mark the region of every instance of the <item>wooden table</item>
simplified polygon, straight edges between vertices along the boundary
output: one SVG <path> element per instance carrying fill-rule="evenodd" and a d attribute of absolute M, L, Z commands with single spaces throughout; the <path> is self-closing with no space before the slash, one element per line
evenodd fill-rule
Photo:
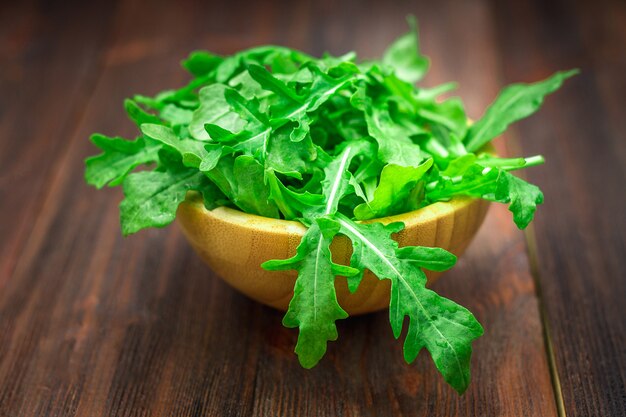
<path fill-rule="evenodd" d="M 442 1 L 419 5 L 402 2 L 363 1 L 259 2 L 236 0 L 224 2 L 179 1 L 40 2 L 25 0 L 0 5 L 0 376 L 0 416 L 554 416 L 617 416 L 626 414 L 626 253 L 625 249 L 626 85 L 626 1 Z M 281 313 L 252 302 L 223 284 L 196 258 L 176 227 L 143 232 L 126 240 L 120 237 L 117 205 L 121 198 L 120 190 L 96 191 L 83 184 L 83 158 L 96 152 L 86 139 L 92 131 L 130 136 L 136 133 L 122 111 L 122 99 L 138 92 L 149 94 L 184 83 L 187 77 L 177 64 L 189 51 L 202 48 L 225 54 L 256 44 L 284 44 L 313 53 L 357 51 L 364 57 L 375 57 L 405 28 L 403 16 L 412 12 L 420 19 L 423 49 L 434 62 L 425 85 L 458 79 L 470 115 L 476 119 L 505 83 L 538 80 L 559 69 L 582 67 L 582 74 L 548 100 L 539 115 L 518 124 L 502 142 L 512 154 L 545 154 L 548 163 L 525 174 L 545 191 L 546 200 L 527 234 L 516 230 L 505 207 L 494 207 L 474 244 L 455 269 L 437 284 L 436 290 L 470 308 L 485 327 L 485 335 L 475 345 L 470 390 L 461 398 L 443 382 L 424 352 L 411 367 L 402 362 L 401 343 L 393 339 L 386 311 L 339 322 L 340 341 L 331 344 L 326 358 L 314 370 L 302 370 L 292 352 L 297 332 L 281 327 Z"/>

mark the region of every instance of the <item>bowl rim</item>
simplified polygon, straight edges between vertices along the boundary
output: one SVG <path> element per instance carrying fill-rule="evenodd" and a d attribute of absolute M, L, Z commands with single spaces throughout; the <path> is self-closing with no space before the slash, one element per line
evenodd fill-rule
<path fill-rule="evenodd" d="M 183 203 L 201 211 L 203 216 L 210 216 L 217 220 L 242 228 L 274 234 L 304 235 L 308 228 L 298 221 L 271 218 L 249 213 L 233 208 L 225 206 L 219 206 L 210 210 L 205 207 L 200 194 L 196 192 L 189 192 Z M 385 224 L 397 222 L 403 222 L 406 229 L 422 224 L 435 222 L 482 200 L 476 197 L 458 196 L 448 201 L 440 201 L 418 209 L 400 214 L 365 220 L 357 222 L 368 223 L 379 222 Z"/>

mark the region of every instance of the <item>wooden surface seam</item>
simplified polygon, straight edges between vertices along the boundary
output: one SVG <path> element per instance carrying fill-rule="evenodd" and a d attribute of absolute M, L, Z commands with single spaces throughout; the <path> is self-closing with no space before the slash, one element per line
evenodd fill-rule
<path fill-rule="evenodd" d="M 524 232 L 525 236 L 529 259 L 530 271 L 534 282 L 536 295 L 538 300 L 539 315 L 541 320 L 546 353 L 554 394 L 556 409 L 559 417 L 566 417 L 567 415 L 564 403 L 562 390 L 558 367 L 550 332 L 550 325 L 546 313 L 546 301 L 543 296 L 541 285 L 542 280 L 541 273 L 538 266 L 538 260 L 537 245 L 534 230 L 534 225 L 531 223 Z"/>

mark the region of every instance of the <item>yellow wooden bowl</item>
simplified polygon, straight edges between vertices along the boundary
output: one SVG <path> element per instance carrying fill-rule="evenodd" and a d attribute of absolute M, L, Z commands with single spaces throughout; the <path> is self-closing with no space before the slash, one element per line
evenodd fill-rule
<path fill-rule="evenodd" d="M 198 196 L 190 193 L 186 201 L 179 206 L 177 218 L 185 235 L 194 249 L 216 274 L 233 287 L 257 301 L 281 310 L 286 310 L 293 293 L 294 283 L 297 275 L 295 271 L 265 271 L 260 266 L 263 262 L 272 259 L 285 259 L 293 256 L 306 228 L 298 222 L 273 219 L 245 213 L 226 207 L 207 210 Z M 444 248 L 460 257 L 484 220 L 489 203 L 481 199 L 457 198 L 447 202 L 440 202 L 412 212 L 368 221 L 378 221 L 385 224 L 400 221 L 405 223 L 405 229 L 394 236 L 400 246 L 414 245 Z M 336 279 L 336 287 L 339 304 L 351 315 L 367 313 L 388 307 L 390 294 L 390 280 L 380 280 L 367 271 L 357 291 L 353 295 L 348 291 L 346 279 L 342 276 Z M 335 239 L 331 246 L 334 261 L 348 266 L 352 250 L 350 241 L 342 236 Z M 428 281 L 431 285 L 441 273 L 427 271 Z"/>

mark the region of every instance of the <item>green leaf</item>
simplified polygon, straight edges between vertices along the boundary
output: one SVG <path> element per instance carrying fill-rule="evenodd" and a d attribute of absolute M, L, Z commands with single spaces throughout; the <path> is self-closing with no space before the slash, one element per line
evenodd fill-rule
<path fill-rule="evenodd" d="M 270 190 L 268 185 L 264 181 L 264 168 L 257 160 L 250 156 L 245 155 L 241 155 L 236 157 L 228 156 L 222 157 L 214 168 L 206 174 L 232 202 L 244 212 L 271 218 L 279 218 L 278 210 L 275 204 L 269 199 L 270 195 Z"/>
<path fill-rule="evenodd" d="M 468 170 L 473 168 L 480 169 L 482 175 L 482 166 L 475 166 L 477 158 L 475 154 L 466 154 L 461 156 L 454 159 L 448 161 L 448 165 L 446 169 L 440 173 L 445 177 L 453 177 L 465 174 Z"/>
<path fill-rule="evenodd" d="M 318 66 L 310 62 L 308 66 L 313 76 L 313 81 L 308 92 L 309 96 L 306 98 L 307 104 L 307 110 L 312 112 L 318 109 L 332 97 L 344 88 L 349 86 L 354 77 L 353 78 L 354 73 L 348 73 L 341 77 L 337 78 L 331 76 L 326 73 Z"/>
<path fill-rule="evenodd" d="M 415 187 L 433 163 L 433 159 L 429 158 L 417 167 L 406 167 L 390 164 L 385 166 L 381 173 L 380 182 L 374 193 L 374 199 L 358 206 L 354 210 L 354 214 L 357 219 L 361 220 L 377 218 L 406 212 L 408 207 L 414 207 L 418 203 L 411 203 L 409 196 Z"/>
<path fill-rule="evenodd" d="M 87 158 L 85 162 L 86 165 L 85 176 L 87 183 L 101 189 L 105 185 L 115 186 L 121 184 L 125 177 L 136 167 L 143 164 L 148 164 L 158 160 L 158 151 L 161 147 L 156 143 L 139 136 L 135 141 L 130 141 L 118 137 L 112 138 L 99 134 L 95 134 L 89 139 L 104 152 L 99 155 Z"/>
<path fill-rule="evenodd" d="M 164 121 L 168 122 L 170 126 L 185 125 L 189 125 L 192 120 L 194 112 L 191 110 L 186 108 L 180 107 L 174 104 L 166 104 L 160 112 L 160 116 Z"/>
<path fill-rule="evenodd" d="M 296 192 L 288 189 L 273 174 L 268 177 L 271 189 L 271 198 L 276 201 L 284 215 L 290 219 L 304 217 L 308 219 L 312 219 L 337 213 L 340 201 L 350 191 L 350 187 L 353 177 L 348 168 L 352 160 L 358 155 L 368 149 L 368 142 L 348 142 L 342 152 L 330 159 L 324 170 L 324 179 L 321 183 L 322 195 L 305 192 Z"/>
<path fill-rule="evenodd" d="M 235 90 L 230 88 L 224 90 L 224 96 L 231 109 L 250 124 L 259 124 L 263 126 L 270 126 L 269 119 L 265 113 L 261 110 L 259 102 L 257 99 L 247 100 Z"/>
<path fill-rule="evenodd" d="M 447 129 L 459 138 L 463 138 L 467 131 L 468 122 L 464 107 L 460 99 L 456 98 L 451 98 L 442 102 L 433 102 L 419 108 L 417 112 L 419 116 L 432 124 L 437 124 Z"/>
<path fill-rule="evenodd" d="M 433 102 L 436 98 L 445 93 L 453 91 L 458 88 L 458 83 L 454 82 L 446 82 L 448 83 L 441 84 L 431 88 L 427 88 L 421 87 L 416 89 L 415 100 L 421 103 L 428 103 Z"/>
<path fill-rule="evenodd" d="M 313 194 L 306 191 L 302 192 L 296 192 L 286 187 L 276 175 L 273 170 L 266 171 L 266 179 L 270 189 L 270 193 L 269 197 L 276 205 L 283 215 L 286 220 L 295 220 L 303 217 L 305 212 L 309 212 L 312 207 L 322 207 L 325 201 L 324 196 L 320 194 Z"/>
<path fill-rule="evenodd" d="M 523 158 L 501 158 L 486 154 L 483 154 L 478 157 L 477 161 L 482 167 L 500 168 L 508 171 L 535 166 L 542 164 L 545 162 L 544 158 L 540 155 Z"/>
<path fill-rule="evenodd" d="M 306 213 L 309 218 L 315 218 L 302 240 L 294 257 L 286 260 L 264 262 L 261 267 L 270 270 L 297 269 L 298 273 L 294 294 L 282 323 L 288 327 L 299 327 L 299 335 L 296 349 L 301 365 L 307 368 L 313 367 L 325 354 L 327 341 L 337 339 L 335 321 L 348 316 L 337 302 L 334 284 L 335 275 L 351 276 L 360 273 L 354 268 L 333 264 L 329 246 L 339 229 L 336 222 L 320 216 L 327 216 L 335 213 L 340 200 L 347 191 L 349 181 L 348 168 L 350 161 L 359 151 L 362 145 L 356 144 L 347 145 L 340 154 L 330 162 L 326 170 L 326 177 L 323 183 L 325 202 L 316 209 L 311 207 L 311 212 L 316 214 Z"/>
<path fill-rule="evenodd" d="M 340 154 L 333 158 L 324 169 L 325 178 L 322 182 L 322 193 L 325 198 L 325 204 L 323 211 L 312 208 L 307 214 L 314 217 L 314 213 L 327 215 L 333 214 L 337 211 L 341 198 L 349 191 L 351 175 L 348 169 L 353 158 L 368 148 L 368 142 L 358 141 L 360 142 L 347 142 L 345 147 Z"/>
<path fill-rule="evenodd" d="M 291 140 L 290 136 L 292 127 L 288 125 L 273 131 L 267 141 L 265 164 L 265 168 L 302 180 L 302 174 L 312 172 L 317 166 L 313 163 L 317 157 L 317 152 L 310 138 L 295 142 Z"/>
<path fill-rule="evenodd" d="M 268 143 L 272 130 L 270 127 L 252 126 L 252 130 L 245 130 L 236 134 L 232 133 L 228 134 L 225 130 L 222 130 L 219 135 L 225 135 L 218 138 L 217 140 L 234 151 L 239 151 L 245 154 L 258 156 L 261 159 L 265 159 L 267 152 Z M 212 135 L 215 135 L 216 129 L 211 125 L 206 125 L 209 129 Z M 217 139 L 218 136 L 212 136 L 212 138 L 216 137 Z"/>
<path fill-rule="evenodd" d="M 125 198 L 120 205 L 122 232 L 125 236 L 149 227 L 163 227 L 169 224 L 175 219 L 178 206 L 185 198 L 187 191 L 192 190 L 198 190 L 210 186 L 205 175 L 194 169 L 188 168 L 179 163 L 169 162 L 162 171 L 146 171 L 130 174 L 124 181 L 123 185 Z"/>
<path fill-rule="evenodd" d="M 212 141 L 221 142 L 226 142 L 238 139 L 237 138 L 237 134 L 234 133 L 217 125 L 208 123 L 203 126 L 204 127 L 209 136 Z"/>
<path fill-rule="evenodd" d="M 457 262 L 457 257 L 453 254 L 441 248 L 434 247 L 412 246 L 397 249 L 396 252 L 397 256 L 401 258 L 414 263 L 424 269 L 441 272 L 450 269 Z"/>
<path fill-rule="evenodd" d="M 214 71 L 221 62 L 223 62 L 223 58 L 206 51 L 194 51 L 189 56 L 189 57 L 182 62 L 182 66 L 190 72 L 193 76 L 198 77 L 205 76 Z"/>
<path fill-rule="evenodd" d="M 393 68 L 398 78 L 410 83 L 414 83 L 423 78 L 429 67 L 429 59 L 420 54 L 417 23 L 414 17 L 410 16 L 408 19 L 411 31 L 397 39 L 383 54 L 383 63 Z"/>
<path fill-rule="evenodd" d="M 263 67 L 255 64 L 248 65 L 248 71 L 251 77 L 261 85 L 265 90 L 269 90 L 286 99 L 299 104 L 302 102 L 301 98 L 296 94 L 294 90 L 290 88 L 283 82 L 275 77 Z"/>
<path fill-rule="evenodd" d="M 571 70 L 556 73 L 548 79 L 532 84 L 514 84 L 506 87 L 489 107 L 481 119 L 471 126 L 465 139 L 466 148 L 471 152 L 478 150 L 487 143 L 504 132 L 509 125 L 532 114 L 538 110 L 542 104 L 545 96 L 559 89 L 565 80 L 577 74 L 579 70 Z"/>
<path fill-rule="evenodd" d="M 138 126 L 144 123 L 156 123 L 160 124 L 162 123 L 161 119 L 157 116 L 153 114 L 149 113 L 140 107 L 137 102 L 131 99 L 124 99 L 124 107 L 130 119 Z"/>
<path fill-rule="evenodd" d="M 233 173 L 236 186 L 236 193 L 234 196 L 235 203 L 245 212 L 252 213 L 267 217 L 274 218 L 279 217 L 277 207 L 269 201 L 269 188 L 264 181 L 264 167 L 255 158 L 245 155 L 236 157 L 233 169 Z"/>
<path fill-rule="evenodd" d="M 261 99 L 269 96 L 273 93 L 265 89 L 257 82 L 252 77 L 248 71 L 243 71 L 229 80 L 228 85 L 236 90 L 245 98 L 251 100 L 255 98 Z"/>
<path fill-rule="evenodd" d="M 507 172 L 500 172 L 495 192 L 495 197 L 496 201 L 501 201 L 510 202 L 509 209 L 513 214 L 513 218 L 515 223 L 519 229 L 524 229 L 533 220 L 537 205 L 543 203 L 544 199 L 543 194 L 537 186 L 530 184 L 519 178 Z"/>
<path fill-rule="evenodd" d="M 189 127 L 189 131 L 192 137 L 199 140 L 208 140 L 210 138 L 204 127 L 207 124 L 215 124 L 225 129 L 238 132 L 244 127 L 245 123 L 238 114 L 232 111 L 225 97 L 225 91 L 229 88 L 222 84 L 213 84 L 200 90 L 199 95 L 200 105 L 193 115 Z"/>
<path fill-rule="evenodd" d="M 334 282 L 336 275 L 348 276 L 357 273 L 354 269 L 333 263 L 329 246 L 334 236 L 338 231 L 338 227 L 330 227 L 321 219 L 311 225 L 299 245 L 295 256 L 286 260 L 273 260 L 263 263 L 262 267 L 268 270 L 277 270 L 294 269 L 298 271 L 298 276 L 294 289 L 294 295 L 289 305 L 288 310 L 283 319 L 283 325 L 292 328 L 299 328 L 298 342 L 295 349 L 302 367 L 309 368 L 315 366 L 324 355 L 327 347 L 327 342 L 336 340 L 338 336 L 335 321 L 341 319 L 347 318 L 348 314 L 338 305 Z"/>
<path fill-rule="evenodd" d="M 141 129 L 143 134 L 148 137 L 162 143 L 167 146 L 175 150 L 182 156 L 182 160 L 185 166 L 197 168 L 204 172 L 208 171 L 214 168 L 222 153 L 222 149 L 211 144 L 190 138 L 182 139 L 175 135 L 171 128 L 162 125 L 152 124 L 142 124 Z"/>
<path fill-rule="evenodd" d="M 387 104 L 377 107 L 371 107 L 366 109 L 365 118 L 369 134 L 376 140 L 379 146 L 378 155 L 380 160 L 388 164 L 392 164 L 402 166 L 418 166 L 426 158 L 418 145 L 412 142 L 406 129 L 394 122 L 389 113 Z"/>
<path fill-rule="evenodd" d="M 416 252 L 405 249 L 399 252 L 397 244 L 390 235 L 402 229 L 402 225 L 394 224 L 386 226 L 379 223 L 359 224 L 341 216 L 338 220 L 341 227 L 340 231 L 351 239 L 354 249 L 350 265 L 360 270 L 369 269 L 380 279 L 391 279 L 390 321 L 394 336 L 398 338 L 401 332 L 405 316 L 409 317 L 409 328 L 404 344 L 404 358 L 409 363 L 413 362 L 421 349 L 425 347 L 429 351 L 436 366 L 448 383 L 461 394 L 467 389 L 470 379 L 471 342 L 483 334 L 483 328 L 468 310 L 426 288 L 426 276 L 418 266 L 421 261 L 403 258 Z M 434 264 L 431 258 L 429 265 Z"/>
<path fill-rule="evenodd" d="M 165 105 L 169 103 L 178 105 L 179 106 L 194 109 L 199 105 L 197 91 L 208 83 L 213 81 L 214 77 L 210 75 L 206 75 L 192 80 L 185 86 L 176 90 L 166 90 L 160 93 L 155 97 L 151 99 L 141 98 L 141 103 L 148 105 L 152 108 L 160 110 Z M 134 98 L 139 101 L 137 96 Z"/>
<path fill-rule="evenodd" d="M 291 140 L 297 143 L 309 135 L 311 119 L 307 113 L 316 111 L 337 92 L 349 84 L 353 74 L 338 78 L 332 77 L 322 71 L 319 66 L 307 62 L 307 67 L 313 79 L 305 97 L 298 96 L 295 91 L 276 78 L 261 66 L 250 66 L 251 76 L 263 86 L 277 94 L 283 100 L 270 104 L 269 109 L 271 124 L 275 130 L 291 121 L 296 122 L 299 126 L 291 133 Z"/>
<path fill-rule="evenodd" d="M 509 209 L 512 213 L 515 224 L 521 229 L 525 228 L 532 221 L 537 205 L 543 203 L 543 195 L 537 186 L 532 185 L 502 169 L 482 166 L 473 154 L 468 154 L 451 162 L 446 170 L 439 173 L 435 180 L 426 187 L 426 199 L 430 202 L 446 200 L 459 195 L 482 198 L 503 203 L 510 203 Z"/>

